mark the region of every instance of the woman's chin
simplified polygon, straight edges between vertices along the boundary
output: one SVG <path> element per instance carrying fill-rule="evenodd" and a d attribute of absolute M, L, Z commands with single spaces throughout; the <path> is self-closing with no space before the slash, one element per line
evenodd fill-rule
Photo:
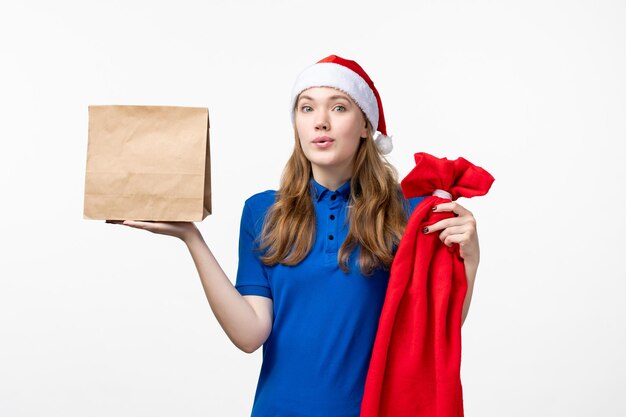
<path fill-rule="evenodd" d="M 336 164 L 337 163 L 336 159 L 332 155 L 328 155 L 324 157 L 315 156 L 315 155 L 308 159 L 311 163 L 321 167 L 330 167 Z"/>

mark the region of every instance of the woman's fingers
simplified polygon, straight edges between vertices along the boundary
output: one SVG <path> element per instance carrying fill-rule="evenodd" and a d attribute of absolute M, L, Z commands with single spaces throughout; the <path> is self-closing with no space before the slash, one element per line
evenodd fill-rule
<path fill-rule="evenodd" d="M 445 245 L 449 247 L 454 243 L 458 243 L 459 245 L 463 246 L 469 242 L 469 237 L 467 233 L 462 233 L 458 234 L 451 234 L 447 236 L 443 239 L 442 240 Z"/>
<path fill-rule="evenodd" d="M 463 225 L 447 227 L 439 234 L 439 239 L 448 246 L 452 245 L 447 242 L 453 242 L 460 243 L 455 239 L 459 239 L 457 236 L 466 234 L 465 239 L 469 239 L 469 235 L 470 229 L 467 225 Z M 449 237 L 455 240 L 448 240 Z"/>
<path fill-rule="evenodd" d="M 122 224 L 132 227 L 149 231 L 153 233 L 171 235 L 175 236 L 179 235 L 180 227 L 174 224 L 166 222 L 142 221 L 127 220 Z"/>
<path fill-rule="evenodd" d="M 147 223 L 146 222 L 131 220 L 106 220 L 105 223 L 114 224 L 118 224 L 131 226 L 137 226 L 143 223 Z"/>
<path fill-rule="evenodd" d="M 454 201 L 452 202 L 444 203 L 434 206 L 433 207 L 435 212 L 441 212 L 450 211 L 454 213 L 456 217 L 444 219 L 438 222 L 424 228 L 423 233 L 429 233 L 449 227 L 463 225 L 468 225 L 475 230 L 476 226 L 476 222 L 472 213 L 464 207 Z"/>
<path fill-rule="evenodd" d="M 438 237 L 446 246 L 450 247 L 455 243 L 460 244 L 461 255 L 464 259 L 467 257 L 478 256 L 478 246 L 476 228 L 476 220 L 471 212 L 456 202 L 453 201 L 436 205 L 433 211 L 438 212 L 444 212 L 446 211 L 455 213 L 455 217 L 447 218 L 428 226 L 424 227 L 423 232 L 430 233 L 442 230 Z"/>
<path fill-rule="evenodd" d="M 155 227 L 147 222 L 143 221 L 130 220 L 126 220 L 121 224 L 126 225 L 132 227 L 146 229 L 148 229 L 150 226 Z"/>
<path fill-rule="evenodd" d="M 461 205 L 455 201 L 450 201 L 452 202 L 442 203 L 434 206 L 434 210 L 433 211 L 437 212 L 448 211 L 452 211 L 457 216 L 461 216 L 467 214 L 471 214 L 471 212 Z"/>
<path fill-rule="evenodd" d="M 126 220 L 122 221 L 107 221 L 107 223 L 112 223 L 119 224 L 135 228 L 149 231 L 153 233 L 167 235 L 177 237 L 184 240 L 187 237 L 192 233 L 197 231 L 196 227 L 193 222 L 167 222 L 147 221 Z"/>
<path fill-rule="evenodd" d="M 424 228 L 423 232 L 426 233 L 432 233 L 432 232 L 444 229 L 448 227 L 457 226 L 465 224 L 465 220 L 461 218 L 457 217 L 450 218 L 446 218 Z"/>

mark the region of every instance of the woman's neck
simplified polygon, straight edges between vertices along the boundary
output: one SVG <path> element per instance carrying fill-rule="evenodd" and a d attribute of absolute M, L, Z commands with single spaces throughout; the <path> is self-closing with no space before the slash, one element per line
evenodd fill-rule
<path fill-rule="evenodd" d="M 351 178 L 351 170 L 342 170 L 345 172 L 336 172 L 331 169 L 322 169 L 316 166 L 312 166 L 312 175 L 316 182 L 330 190 L 333 191 L 337 190 L 338 188 Z"/>

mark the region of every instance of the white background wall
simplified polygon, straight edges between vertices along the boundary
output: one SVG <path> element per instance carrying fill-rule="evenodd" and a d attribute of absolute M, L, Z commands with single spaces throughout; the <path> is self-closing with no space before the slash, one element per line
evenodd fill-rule
<path fill-rule="evenodd" d="M 363 1 L 153 2 L 106 1 L 4 2 L 0 8 L 0 192 L 0 416 L 248 416 L 261 364 L 261 349 L 249 356 L 233 346 L 211 312 L 187 248 L 178 239 L 82 218 L 89 104 L 138 104 L 202 106 L 210 110 L 214 213 L 197 226 L 231 281 L 236 280 L 238 224 L 244 200 L 255 192 L 277 187 L 280 174 L 293 146 L 288 101 L 293 81 L 301 69 L 332 53 L 360 62 L 379 88 L 395 149 L 389 157 L 403 178 L 413 166 L 413 153 L 423 151 L 452 160 L 460 155 L 491 172 L 497 180 L 487 196 L 458 200 L 477 217 L 482 258 L 469 316 L 463 327 L 462 379 L 467 417 L 534 416 L 626 416 L 623 394 L 625 328 L 624 283 L 626 87 L 626 6 L 620 1 L 469 1 L 369 2 Z"/>

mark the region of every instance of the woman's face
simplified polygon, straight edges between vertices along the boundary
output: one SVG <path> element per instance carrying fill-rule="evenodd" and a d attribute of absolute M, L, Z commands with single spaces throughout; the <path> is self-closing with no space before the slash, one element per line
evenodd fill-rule
<path fill-rule="evenodd" d="M 340 175 L 350 175 L 354 158 L 360 142 L 360 137 L 366 137 L 367 131 L 364 115 L 359 107 L 346 93 L 331 87 L 312 87 L 301 92 L 296 103 L 295 116 L 295 124 L 304 154 L 311 163 L 314 171 L 321 169 L 330 170 Z"/>

